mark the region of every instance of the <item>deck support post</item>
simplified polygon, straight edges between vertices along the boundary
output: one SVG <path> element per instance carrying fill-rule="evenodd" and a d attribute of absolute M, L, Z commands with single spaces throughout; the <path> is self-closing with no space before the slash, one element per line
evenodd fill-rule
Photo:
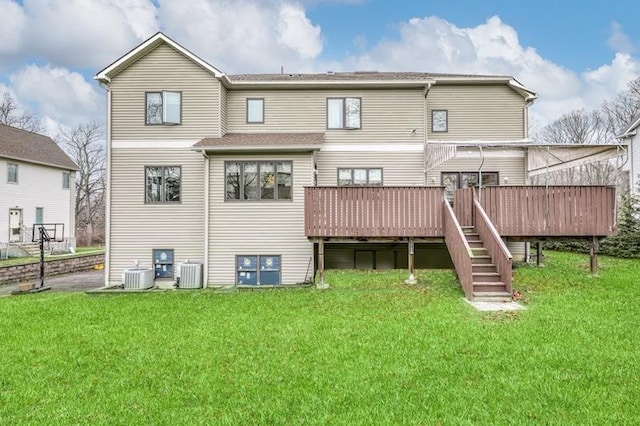
<path fill-rule="evenodd" d="M 598 270 L 598 263 L 597 256 L 599 249 L 599 242 L 597 237 L 595 236 L 594 235 L 590 244 L 590 270 L 591 274 L 596 274 Z"/>
<path fill-rule="evenodd" d="M 418 283 L 415 277 L 414 262 L 415 252 L 414 239 L 409 237 L 408 246 L 408 260 L 409 276 L 407 280 L 405 280 L 405 284 L 412 285 Z"/>
<path fill-rule="evenodd" d="M 536 266 L 539 267 L 541 266 L 542 252 L 542 245 L 540 241 L 537 241 L 536 244 Z"/>
<path fill-rule="evenodd" d="M 324 282 L 324 271 L 325 267 L 324 262 L 324 240 L 319 238 L 318 243 L 318 280 L 316 286 L 317 289 L 328 289 L 329 285 Z"/>

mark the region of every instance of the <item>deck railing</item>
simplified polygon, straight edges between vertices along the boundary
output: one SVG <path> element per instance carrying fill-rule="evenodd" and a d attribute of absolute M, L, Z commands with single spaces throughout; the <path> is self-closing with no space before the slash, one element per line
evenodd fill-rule
<path fill-rule="evenodd" d="M 443 237 L 442 202 L 443 187 L 332 187 L 305 187 L 305 230 L 307 237 L 335 237 L 354 238 L 377 237 Z"/>
<path fill-rule="evenodd" d="M 472 255 L 472 251 L 453 210 L 448 201 L 444 198 L 443 215 L 445 242 L 455 268 L 456 273 L 464 291 L 465 295 L 469 300 L 473 300 L 473 294 Z"/>
<path fill-rule="evenodd" d="M 615 199 L 615 188 L 603 186 L 495 186 L 482 188 L 477 194 L 480 202 L 500 236 L 521 236 L 525 237 L 548 236 L 602 236 L 611 235 L 616 232 Z"/>
<path fill-rule="evenodd" d="M 512 289 L 512 256 L 510 252 L 489 218 L 487 214 L 482 207 L 478 199 L 474 197 L 473 218 L 474 216 L 475 229 L 483 243 L 488 255 L 491 256 L 492 260 L 496 267 L 497 271 L 500 275 L 500 280 L 505 284 L 507 292 L 511 293 Z"/>

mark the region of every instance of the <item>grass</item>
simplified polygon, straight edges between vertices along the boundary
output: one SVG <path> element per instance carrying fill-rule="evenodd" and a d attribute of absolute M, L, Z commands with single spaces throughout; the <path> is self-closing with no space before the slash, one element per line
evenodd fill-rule
<path fill-rule="evenodd" d="M 76 247 L 76 254 L 46 255 L 44 260 L 51 260 L 97 254 L 103 254 L 105 251 L 104 247 Z M 26 256 L 24 257 L 19 257 L 0 260 L 0 267 L 9 266 L 15 266 L 41 262 L 39 256 Z"/>
<path fill-rule="evenodd" d="M 545 267 L 520 267 L 513 278 L 528 310 L 508 313 L 478 313 L 462 301 L 462 292 L 450 271 L 421 271 L 418 286 L 403 286 L 406 271 L 373 272 L 327 271 L 328 291 L 306 289 L 227 292 L 204 291 L 90 296 L 83 294 L 48 293 L 0 299 L 0 354 L 0 424 L 409 424 L 621 424 L 637 422 L 640 405 L 640 329 L 637 325 L 640 297 L 638 286 L 639 261 L 600 258 L 601 272 L 595 278 L 588 274 L 588 256 L 549 252 Z"/>

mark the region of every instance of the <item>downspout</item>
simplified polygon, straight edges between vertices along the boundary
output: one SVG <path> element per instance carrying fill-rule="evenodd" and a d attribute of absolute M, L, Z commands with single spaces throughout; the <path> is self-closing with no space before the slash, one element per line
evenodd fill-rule
<path fill-rule="evenodd" d="M 428 186 L 428 180 L 427 157 L 428 138 L 427 111 L 428 113 L 427 97 L 431 88 L 434 83 L 429 82 L 424 88 L 423 93 L 424 98 L 423 105 L 423 166 L 424 182 L 424 186 Z"/>
<path fill-rule="evenodd" d="M 482 201 L 482 169 L 485 161 L 485 157 L 483 151 L 483 149 L 481 145 L 478 146 L 481 159 L 481 161 L 480 165 L 478 169 L 478 199 L 481 204 Z"/>
<path fill-rule="evenodd" d="M 208 288 L 209 266 L 209 246 L 210 224 L 210 159 L 205 150 L 203 148 L 202 153 L 204 160 L 204 190 L 205 194 L 204 201 L 205 205 L 204 206 L 204 252 L 203 267 L 204 271 L 203 284 L 203 288 Z"/>
<path fill-rule="evenodd" d="M 104 282 L 105 286 L 108 286 L 110 282 L 110 266 L 111 244 L 111 187 L 112 141 L 111 121 L 112 99 L 112 94 L 108 81 L 107 83 L 100 81 L 100 86 L 107 91 L 107 106 L 106 129 L 106 190 L 105 225 L 105 250 L 104 273 Z"/>

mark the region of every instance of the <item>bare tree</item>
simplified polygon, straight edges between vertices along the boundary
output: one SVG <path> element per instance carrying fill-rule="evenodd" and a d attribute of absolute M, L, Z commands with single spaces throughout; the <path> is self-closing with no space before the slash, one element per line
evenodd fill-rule
<path fill-rule="evenodd" d="M 608 130 L 615 134 L 619 134 L 629 125 L 633 118 L 640 114 L 640 77 L 627 83 L 627 89 L 617 94 L 613 99 L 604 101 L 601 108 L 602 112 L 606 118 Z"/>
<path fill-rule="evenodd" d="M 79 240 L 89 245 L 104 238 L 105 208 L 105 163 L 104 136 L 102 125 L 96 122 L 81 124 L 69 130 L 60 129 L 60 133 L 56 139 L 76 163 L 79 168 L 76 178 L 76 228 Z"/>
<path fill-rule="evenodd" d="M 3 91 L 0 100 L 0 123 L 15 127 L 32 132 L 42 132 L 43 128 L 40 119 L 33 113 L 27 110 L 22 110 L 8 91 Z"/>

